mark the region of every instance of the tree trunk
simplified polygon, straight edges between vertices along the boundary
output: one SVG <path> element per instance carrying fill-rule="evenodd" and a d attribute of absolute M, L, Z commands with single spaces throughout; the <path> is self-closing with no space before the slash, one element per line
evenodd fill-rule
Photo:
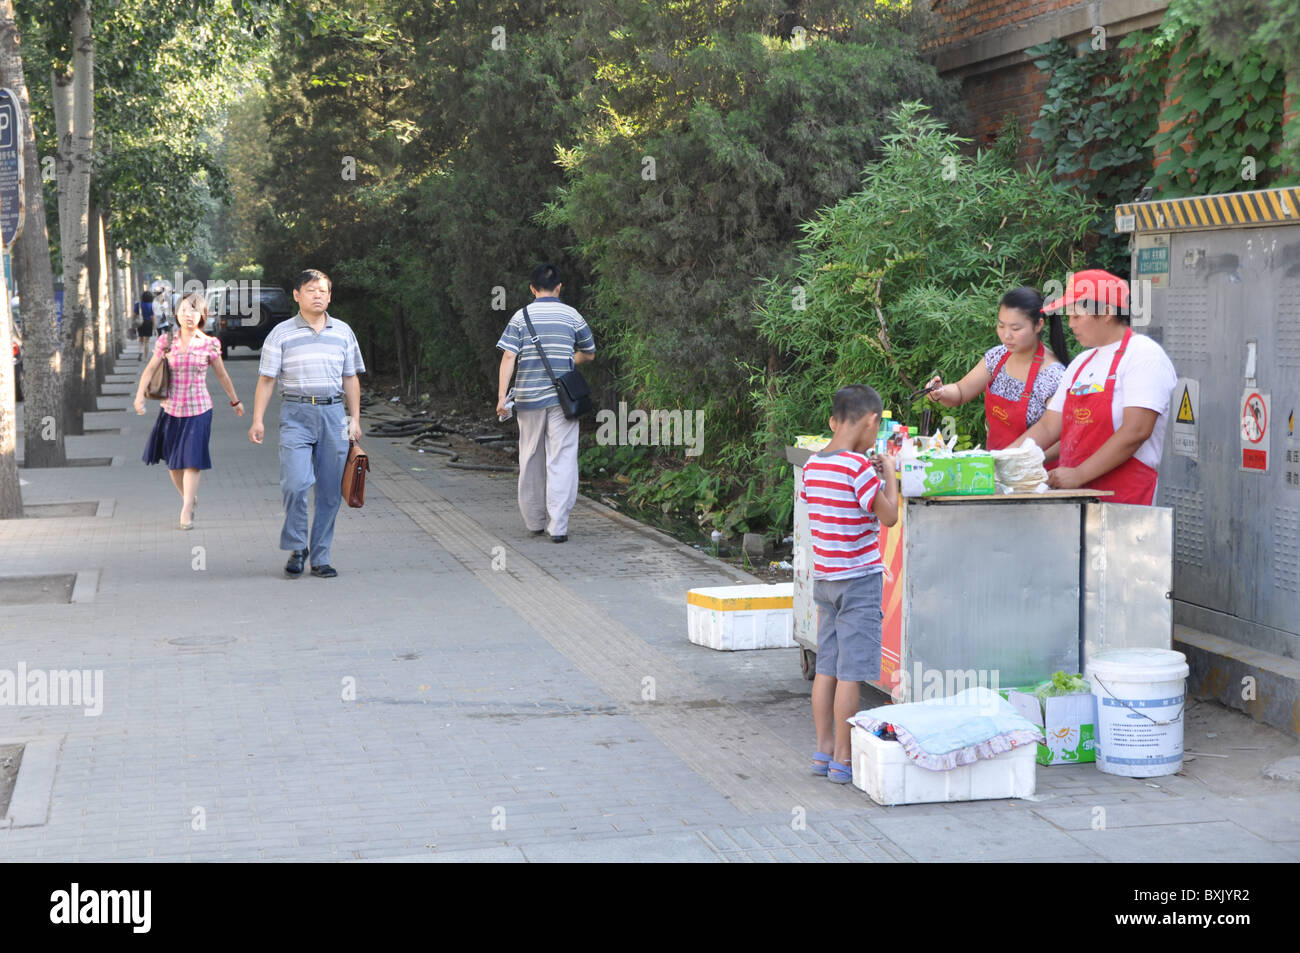
<path fill-rule="evenodd" d="M 136 299 L 136 279 L 130 250 L 126 248 L 123 252 L 124 271 L 123 276 L 123 301 L 127 322 L 134 322 L 133 306 Z"/>
<path fill-rule="evenodd" d="M 93 39 L 91 33 L 90 0 L 79 0 L 71 20 L 72 73 L 54 75 L 56 123 L 60 139 L 56 167 L 59 173 L 61 246 L 64 278 L 64 311 L 70 360 L 65 377 L 65 423 L 68 433 L 84 433 L 84 410 L 95 410 L 98 387 L 96 366 L 97 340 L 90 291 L 88 260 L 90 252 L 89 202 L 94 140 L 93 105 Z"/>
<path fill-rule="evenodd" d="M 21 492 L 16 459 L 16 410 L 14 380 L 16 368 L 12 360 L 11 318 L 9 297 L 6 282 L 0 280 L 0 519 L 18 518 L 23 515 Z"/>
<path fill-rule="evenodd" d="M 404 393 L 406 389 L 406 384 L 409 375 L 407 363 L 408 359 L 403 307 L 399 301 L 395 306 L 394 317 L 395 338 L 399 376 L 399 390 Z"/>
<path fill-rule="evenodd" d="M 93 317 L 96 329 L 96 373 L 97 393 L 101 390 L 108 374 L 112 372 L 114 358 L 116 354 L 111 338 L 110 309 L 110 299 L 108 291 L 108 265 L 104 234 L 104 222 L 102 210 L 97 203 L 93 203 L 90 218 L 90 279 Z"/>
<path fill-rule="evenodd" d="M 62 408 L 62 368 L 53 294 L 53 283 L 41 172 L 17 29 L 14 18 L 13 0 L 0 0 L 0 83 L 17 93 L 23 111 L 25 226 L 13 250 L 15 273 L 20 279 L 24 323 L 23 348 L 24 378 L 24 467 L 54 467 L 66 465 Z"/>
<path fill-rule="evenodd" d="M 124 272 L 122 266 L 122 251 L 116 247 L 111 227 L 106 232 L 105 239 L 106 247 L 110 249 L 109 262 L 110 320 L 113 331 L 111 349 L 113 354 L 119 355 L 125 352 L 127 343 L 126 329 L 127 321 L 123 306 L 124 296 L 123 284 Z"/>
<path fill-rule="evenodd" d="M 78 435 L 84 432 L 83 411 L 80 399 L 84 326 L 80 321 L 85 316 L 77 307 L 67 285 L 67 263 L 74 232 L 70 211 L 71 205 L 68 167 L 72 148 L 73 90 L 71 73 L 54 70 L 50 76 L 57 141 L 56 151 L 57 207 L 62 262 L 61 273 L 64 285 L 63 310 L 59 336 L 62 355 L 62 417 L 66 434 Z"/>

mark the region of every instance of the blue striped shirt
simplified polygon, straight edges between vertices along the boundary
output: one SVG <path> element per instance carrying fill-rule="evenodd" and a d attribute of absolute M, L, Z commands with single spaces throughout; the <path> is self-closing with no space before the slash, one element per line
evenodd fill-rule
<path fill-rule="evenodd" d="M 317 334 L 300 314 L 276 325 L 266 338 L 261 351 L 259 375 L 280 379 L 282 393 L 298 396 L 330 397 L 342 394 L 342 378 L 364 372 L 365 368 L 355 335 L 346 323 L 327 314 L 325 326 Z"/>
<path fill-rule="evenodd" d="M 595 341 L 590 329 L 580 313 L 556 297 L 537 297 L 528 307 L 529 316 L 545 351 L 556 378 L 573 368 L 574 350 L 595 353 Z M 521 309 L 511 319 L 496 345 L 499 349 L 518 355 L 514 386 L 516 408 L 523 410 L 543 409 L 558 404 L 558 396 L 527 330 Z"/>

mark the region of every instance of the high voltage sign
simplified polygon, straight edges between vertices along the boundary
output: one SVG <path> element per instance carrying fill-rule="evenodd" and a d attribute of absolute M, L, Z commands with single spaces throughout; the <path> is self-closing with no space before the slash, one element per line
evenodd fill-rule
<path fill-rule="evenodd" d="M 1172 422 L 1172 449 L 1175 454 L 1195 458 L 1199 457 L 1199 444 L 1197 418 L 1199 410 L 1199 382 L 1189 378 L 1180 378 L 1173 392 L 1175 395 L 1181 393 L 1176 414 Z"/>

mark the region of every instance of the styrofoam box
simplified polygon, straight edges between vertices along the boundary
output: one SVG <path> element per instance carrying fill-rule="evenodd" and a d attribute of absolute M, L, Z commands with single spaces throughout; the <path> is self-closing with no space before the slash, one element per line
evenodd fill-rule
<path fill-rule="evenodd" d="M 687 593 L 688 637 L 692 643 L 723 651 L 794 647 L 793 628 L 793 583 L 697 588 Z"/>
<path fill-rule="evenodd" d="M 918 766 L 908 758 L 901 743 L 883 740 L 855 725 L 851 729 L 852 782 L 878 803 L 885 806 L 920 803 L 1030 797 L 1036 792 L 1036 744 L 1025 745 L 999 755 L 945 771 L 934 771 Z"/>

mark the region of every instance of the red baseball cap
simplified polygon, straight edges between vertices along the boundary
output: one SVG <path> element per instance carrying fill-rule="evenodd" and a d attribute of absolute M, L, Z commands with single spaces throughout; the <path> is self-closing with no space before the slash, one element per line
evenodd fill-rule
<path fill-rule="evenodd" d="M 1070 274 L 1064 296 L 1043 306 L 1045 312 L 1068 307 L 1078 301 L 1089 301 L 1104 305 L 1114 305 L 1119 311 L 1128 308 L 1129 285 L 1126 280 L 1101 269 L 1090 269 Z"/>

